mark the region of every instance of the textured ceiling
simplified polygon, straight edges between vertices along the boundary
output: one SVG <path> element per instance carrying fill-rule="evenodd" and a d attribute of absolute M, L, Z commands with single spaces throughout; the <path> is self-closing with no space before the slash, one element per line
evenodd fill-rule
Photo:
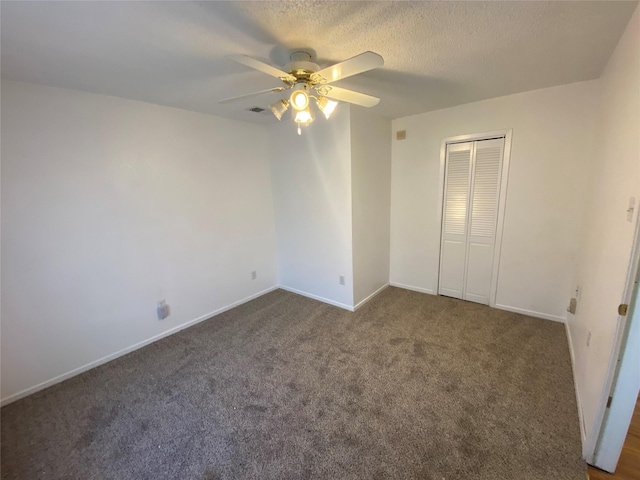
<path fill-rule="evenodd" d="M 394 118 L 484 99 L 598 77 L 638 3 L 634 2 L 525 2 L 327 2 L 323 1 L 239 2 L 2 2 L 1 7 L 1 70 L 3 78 L 45 84 L 134 99 L 227 117 L 264 123 L 274 121 L 273 116 L 245 111 L 253 105 L 265 106 L 274 99 L 267 96 L 232 105 L 217 105 L 217 100 L 279 85 L 279 81 L 224 58 L 230 54 L 246 54 L 282 66 L 287 61 L 290 48 L 308 47 L 314 50 L 322 67 L 371 49 L 385 57 L 385 67 L 335 83 L 382 98 L 376 112 Z"/>

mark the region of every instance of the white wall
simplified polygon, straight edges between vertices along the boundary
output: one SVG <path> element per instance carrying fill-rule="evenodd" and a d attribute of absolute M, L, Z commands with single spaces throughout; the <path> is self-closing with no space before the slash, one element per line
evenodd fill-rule
<path fill-rule="evenodd" d="M 313 124 L 298 136 L 294 123 L 288 115 L 270 129 L 270 155 L 278 244 L 278 268 L 280 285 L 284 288 L 299 292 L 345 308 L 353 307 L 352 228 L 350 118 L 349 105 L 341 104 L 328 122 L 320 113 Z M 338 284 L 340 275 L 345 276 L 345 285 Z"/>
<path fill-rule="evenodd" d="M 4 400 L 111 355 L 277 285 L 274 223 L 267 149 L 267 130 L 263 127 L 155 105 L 68 90 L 2 81 L 2 396 Z M 173 312 L 166 320 L 156 320 L 156 301 L 166 299 Z M 259 278 L 251 282 L 250 271 L 256 270 Z"/>
<path fill-rule="evenodd" d="M 569 315 L 568 325 L 575 363 L 576 382 L 582 407 L 587 438 L 598 433 L 592 431 L 598 404 L 604 384 L 618 319 L 617 308 L 623 297 L 625 280 L 630 259 L 638 208 L 632 222 L 626 221 L 630 195 L 636 197 L 636 206 L 640 197 L 640 9 L 637 9 L 600 79 L 598 122 L 596 134 L 588 146 L 594 150 L 591 184 L 588 190 L 587 216 L 583 233 L 575 283 L 581 287 L 576 317 Z M 589 332 L 591 332 L 590 347 L 586 346 Z"/>
<path fill-rule="evenodd" d="M 391 137 L 391 120 L 376 115 L 372 110 L 351 106 L 351 152 L 352 184 L 353 251 L 354 300 L 355 306 L 389 283 L 390 215 Z"/>
<path fill-rule="evenodd" d="M 580 236 L 585 200 L 584 184 L 587 180 L 594 128 L 597 81 L 589 81 L 508 96 L 394 120 L 392 124 L 393 131 L 406 130 L 408 139 L 392 142 L 391 270 L 390 282 L 430 293 L 437 291 L 440 232 L 437 209 L 439 186 L 441 141 L 447 137 L 500 130 L 513 129 L 511 160 L 496 304 L 512 310 L 560 321 L 564 320 Z"/>

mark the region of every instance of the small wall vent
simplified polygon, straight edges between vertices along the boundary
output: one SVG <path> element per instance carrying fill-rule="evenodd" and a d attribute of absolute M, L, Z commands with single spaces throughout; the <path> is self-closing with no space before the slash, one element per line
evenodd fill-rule
<path fill-rule="evenodd" d="M 247 110 L 253 112 L 257 113 L 261 113 L 265 111 L 265 109 L 260 107 L 255 106 L 250 108 Z"/>

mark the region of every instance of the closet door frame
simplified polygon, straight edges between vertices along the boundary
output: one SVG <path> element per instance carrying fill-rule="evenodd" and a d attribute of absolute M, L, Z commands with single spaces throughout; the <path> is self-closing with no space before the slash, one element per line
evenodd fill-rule
<path fill-rule="evenodd" d="M 438 275 L 438 283 L 435 291 L 439 292 L 440 274 L 440 266 L 442 250 L 443 215 L 444 199 L 447 145 L 452 144 L 470 142 L 500 138 L 504 138 L 503 162 L 501 172 L 500 193 L 498 203 L 498 210 L 492 270 L 492 277 L 489 298 L 489 307 L 495 307 L 496 302 L 499 268 L 505 212 L 511 150 L 512 129 L 472 134 L 468 134 L 444 138 L 441 143 L 439 177 L 439 189 L 437 209 L 437 224 L 439 228 Z"/>

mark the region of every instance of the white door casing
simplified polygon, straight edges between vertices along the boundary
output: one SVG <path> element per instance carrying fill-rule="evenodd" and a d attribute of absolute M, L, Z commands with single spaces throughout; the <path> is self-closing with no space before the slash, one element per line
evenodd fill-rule
<path fill-rule="evenodd" d="M 636 218 L 636 222 L 633 246 L 628 267 L 622 302 L 630 307 L 626 315 L 619 315 L 617 323 L 614 342 L 595 420 L 583 447 L 583 456 L 588 463 L 608 472 L 614 472 L 625 441 L 640 389 L 640 319 L 640 302 L 638 297 L 640 286 L 640 222 Z"/>

